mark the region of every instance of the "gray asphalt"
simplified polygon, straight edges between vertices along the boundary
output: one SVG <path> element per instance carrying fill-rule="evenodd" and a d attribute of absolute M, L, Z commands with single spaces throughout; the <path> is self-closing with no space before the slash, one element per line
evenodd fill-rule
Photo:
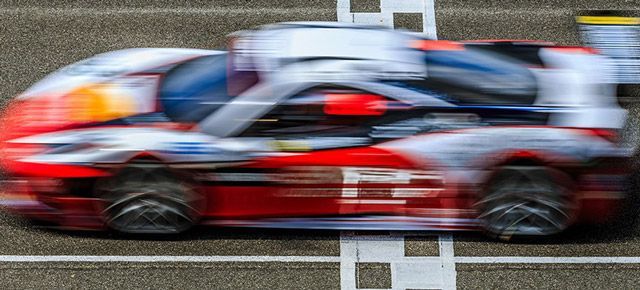
<path fill-rule="evenodd" d="M 139 1 L 71 1 L 5 0 L 0 3 L 0 95 L 5 101 L 56 68 L 100 52 L 129 47 L 184 47 L 207 48 L 223 47 L 227 33 L 272 22 L 302 20 L 336 20 L 335 1 L 311 0 L 290 0 Z M 0 288 L 144 288 L 311 289 L 315 288 L 334 289 L 340 286 L 340 263 L 264 263 L 173 263 L 151 264 L 119 263 L 0 263 Z M 46 229 L 6 214 L 0 214 L 0 255 L 155 255 L 340 256 L 339 233 L 330 231 L 227 230 L 200 228 L 178 238 L 159 240 L 143 240 L 106 233 L 64 232 Z M 639 1 L 555 0 L 522 1 L 518 0 L 495 1 L 436 0 L 436 18 L 439 39 L 505 38 L 553 40 L 563 44 L 578 44 L 573 15 L 583 9 L 640 9 Z M 456 266 L 458 287 L 463 288 L 637 288 L 639 265 L 581 265 L 465 264 Z M 537 243 L 510 244 L 495 242 L 473 233 L 454 234 L 454 254 L 461 256 L 640 256 L 640 229 L 577 228 L 562 236 Z M 359 287 L 390 287 L 390 269 L 383 265 L 358 265 Z M 406 240 L 405 249 L 406 256 L 435 256 L 439 254 L 437 240 L 416 236 Z M 375 10 L 377 0 L 353 0 L 357 11 Z M 635 117 L 633 131 L 638 122 Z"/>
<path fill-rule="evenodd" d="M 28 264 L 14 264 L 8 267 L 0 266 L 0 277 L 4 289 L 129 289 L 133 288 L 140 289 L 279 289 L 285 287 L 299 289 L 336 289 L 340 287 L 339 278 L 339 263 L 217 263 L 213 264 L 193 263 L 154 264 L 118 263 L 102 264 L 82 263 L 45 263 L 36 265 Z"/>

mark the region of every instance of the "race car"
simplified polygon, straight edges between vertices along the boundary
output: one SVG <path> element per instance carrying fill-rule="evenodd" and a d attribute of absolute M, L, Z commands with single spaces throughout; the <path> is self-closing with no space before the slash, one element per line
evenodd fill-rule
<path fill-rule="evenodd" d="M 578 222 L 601 223 L 623 214 L 636 196 L 624 186 L 630 172 L 629 149 L 619 146 L 616 133 L 626 120 L 626 111 L 618 106 L 610 86 L 599 81 L 597 69 L 606 59 L 589 49 L 536 43 L 510 43 L 509 53 L 485 47 L 497 42 L 456 42 L 425 39 L 418 35 L 358 24 L 316 23 L 281 23 L 235 34 L 229 51 L 182 49 L 130 49 L 98 55 L 55 72 L 13 100 L 2 121 L 2 164 L 9 178 L 4 187 L 8 209 L 31 218 L 45 220 L 65 229 L 110 229 L 126 233 L 159 234 L 181 233 L 198 224 L 222 226 L 323 229 L 403 230 L 481 230 L 495 237 L 556 235 Z"/>

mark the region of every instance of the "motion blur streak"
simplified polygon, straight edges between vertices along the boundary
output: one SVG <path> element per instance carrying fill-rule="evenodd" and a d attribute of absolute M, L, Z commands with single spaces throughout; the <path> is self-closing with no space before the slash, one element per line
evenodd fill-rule
<path fill-rule="evenodd" d="M 615 85 L 608 73 L 613 70 L 611 59 L 593 48 L 560 46 L 544 41 L 483 40 L 459 42 L 428 39 L 417 34 L 373 26 L 327 22 L 294 22 L 269 25 L 229 35 L 229 50 L 146 48 L 120 50 L 101 54 L 63 68 L 40 81 L 12 101 L 2 120 L 2 163 L 10 178 L 11 211 L 33 218 L 49 221 L 62 228 L 111 229 L 128 233 L 178 234 L 197 224 L 244 227 L 393 230 L 482 230 L 495 238 L 553 235 L 577 223 L 605 223 L 624 217 L 638 199 L 626 184 L 632 170 L 628 163 L 633 149 L 618 144 L 617 131 L 625 124 L 627 112 L 618 105 Z"/>

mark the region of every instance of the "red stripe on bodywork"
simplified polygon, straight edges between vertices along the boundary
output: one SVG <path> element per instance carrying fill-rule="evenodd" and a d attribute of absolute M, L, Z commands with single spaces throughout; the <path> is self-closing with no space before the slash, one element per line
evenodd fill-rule
<path fill-rule="evenodd" d="M 4 164 L 9 172 L 15 175 L 39 177 L 64 178 L 80 178 L 97 177 L 110 176 L 108 172 L 101 170 L 79 165 L 57 164 L 49 164 L 29 162 L 5 160 Z"/>
<path fill-rule="evenodd" d="M 278 168 L 284 166 L 300 166 L 304 165 L 313 166 L 367 166 L 380 167 L 403 168 L 415 168 L 413 162 L 389 151 L 374 147 L 368 147 L 364 148 L 355 148 L 319 151 L 288 156 L 269 157 L 259 160 L 248 167 L 261 168 Z"/>

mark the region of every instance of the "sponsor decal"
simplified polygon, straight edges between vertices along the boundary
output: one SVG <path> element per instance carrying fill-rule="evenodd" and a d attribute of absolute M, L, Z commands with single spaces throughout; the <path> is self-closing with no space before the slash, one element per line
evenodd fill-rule
<path fill-rule="evenodd" d="M 297 139 L 299 140 L 274 140 L 269 143 L 270 147 L 277 151 L 281 151 L 302 152 L 311 151 L 312 149 L 308 141 L 309 140 L 303 140 Z"/>
<path fill-rule="evenodd" d="M 382 168 L 351 167 L 342 168 L 343 183 L 342 198 L 358 198 L 379 197 L 402 198 L 423 197 L 444 190 L 444 180 L 441 172 L 417 170 Z M 379 187 L 380 184 L 389 186 Z"/>
<path fill-rule="evenodd" d="M 371 142 L 370 138 L 358 137 L 308 137 L 310 138 L 294 139 L 289 139 L 273 140 L 268 142 L 269 148 L 276 151 L 295 152 L 307 152 L 317 150 L 340 148 L 349 147 L 364 146 L 370 144 Z"/>
<path fill-rule="evenodd" d="M 275 186 L 280 188 L 278 195 L 282 197 L 326 197 L 353 199 L 382 198 L 383 203 L 394 203 L 388 199 L 416 198 L 425 197 L 444 191 L 445 182 L 442 172 L 437 171 L 368 167 L 299 166 L 284 167 L 286 168 L 264 170 L 260 169 L 241 169 L 237 171 L 204 173 L 198 176 L 199 180 L 205 181 L 238 184 L 244 186 L 250 183 Z"/>

